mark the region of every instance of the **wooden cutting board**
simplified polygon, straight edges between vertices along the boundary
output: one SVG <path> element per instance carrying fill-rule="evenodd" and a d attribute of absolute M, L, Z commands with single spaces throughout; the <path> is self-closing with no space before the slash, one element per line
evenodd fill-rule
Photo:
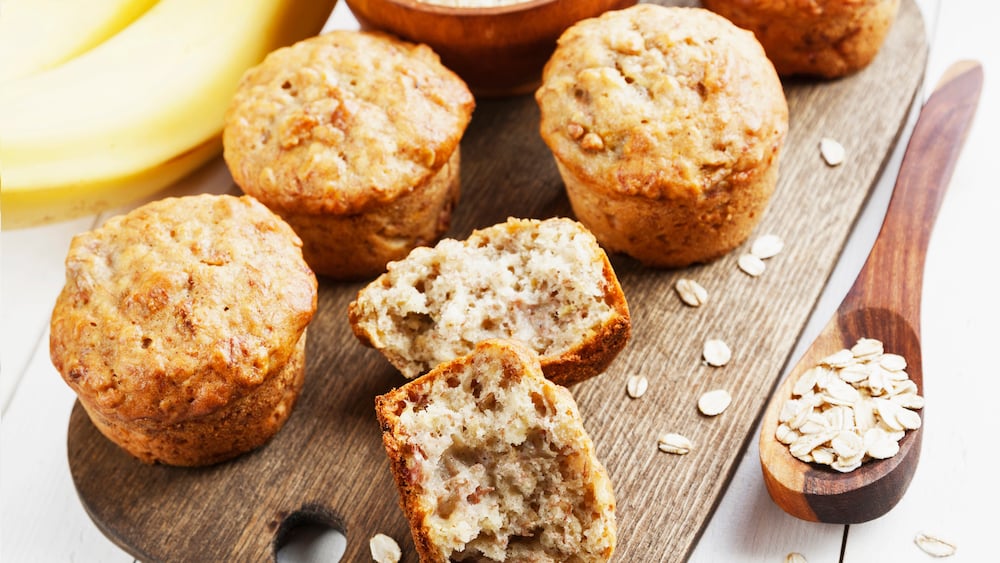
<path fill-rule="evenodd" d="M 922 80 L 927 48 L 922 19 L 913 0 L 904 0 L 885 47 L 870 67 L 852 77 L 830 82 L 795 80 L 784 83 L 790 108 L 790 130 L 781 159 L 780 184 L 753 237 L 772 232 L 786 240 L 785 251 L 770 260 L 762 277 L 750 278 L 735 266 L 740 249 L 712 264 L 678 271 L 649 270 L 624 257 L 612 257 L 633 314 L 633 339 L 605 374 L 571 388 L 596 446 L 614 482 L 618 506 L 618 561 L 673 561 L 687 558 L 730 480 L 760 415 L 844 245 L 846 239 L 901 130 Z M 346 533 L 346 561 L 369 561 L 368 538 L 382 531 L 401 544 L 405 561 L 417 561 L 407 525 L 399 507 L 373 408 L 373 397 L 405 382 L 380 354 L 357 343 L 348 326 L 346 308 L 362 285 L 321 281 L 318 313 L 309 331 L 307 380 L 297 407 L 284 429 L 265 447 L 227 463 L 199 470 L 142 465 L 98 434 L 78 404 L 72 411 L 68 435 L 68 463 L 82 503 L 98 527 L 119 546 L 143 561 L 265 561 L 273 558 L 287 531 L 302 523 L 325 523 Z M 449 235 L 458 238 L 511 216 L 540 218 L 572 214 L 552 158 L 538 134 L 538 110 L 532 96 L 480 101 L 462 144 L 463 193 Z M 701 392 L 725 387 L 734 397 L 729 409 L 714 419 L 700 415 L 695 404 Z M 696 279 L 709 291 L 709 303 L 697 309 L 683 306 L 672 287 L 680 276 Z M 704 340 L 721 337 L 735 352 L 731 363 L 719 369 L 703 365 L 700 355 Z M 657 451 L 656 435 L 669 431 L 683 433 L 697 445 L 689 455 L 675 456 Z M 824 135 L 837 139 L 847 147 L 847 162 L 831 169 L 819 158 L 818 143 Z M 625 381 L 632 373 L 645 375 L 650 389 L 639 401 L 626 397 Z"/>

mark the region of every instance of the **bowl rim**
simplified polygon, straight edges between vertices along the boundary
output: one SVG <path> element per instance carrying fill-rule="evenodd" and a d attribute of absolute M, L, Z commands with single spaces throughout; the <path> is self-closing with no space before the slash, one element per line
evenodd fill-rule
<path fill-rule="evenodd" d="M 372 0 L 376 2 L 394 4 L 404 9 L 432 14 L 466 16 L 493 15 L 498 15 L 528 11 L 551 4 L 562 2 L 567 0 L 523 0 L 502 6 L 466 7 L 447 6 L 432 3 L 425 0 Z M 345 0 L 348 4 L 352 4 L 354 0 Z"/>

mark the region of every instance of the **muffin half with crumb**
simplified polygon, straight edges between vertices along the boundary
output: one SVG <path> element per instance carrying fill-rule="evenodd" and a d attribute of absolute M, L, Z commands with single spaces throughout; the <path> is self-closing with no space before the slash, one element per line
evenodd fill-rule
<path fill-rule="evenodd" d="M 542 376 L 537 353 L 517 342 L 496 340 L 481 342 L 472 353 L 442 365 L 420 378 L 376 398 L 376 408 L 390 465 L 421 562 L 471 561 L 557 561 L 602 562 L 610 559 L 616 543 L 615 501 L 611 481 L 598 458 L 571 393 Z"/>
<path fill-rule="evenodd" d="M 408 43 L 385 34 L 371 32 L 333 31 L 276 51 L 244 75 L 226 116 L 223 138 L 225 160 L 237 185 L 283 217 L 303 239 L 305 259 L 317 273 L 336 279 L 370 279 L 384 271 L 386 263 L 403 257 L 414 247 L 434 243 L 449 227 L 451 212 L 459 197 L 460 140 L 471 118 L 475 102 L 464 82 L 441 64 L 437 55 L 427 46 Z"/>
<path fill-rule="evenodd" d="M 353 331 L 362 342 L 379 350 L 408 378 L 416 377 L 440 364 L 471 352 L 479 341 L 497 338 L 521 340 L 538 353 L 545 376 L 566 386 L 601 373 L 625 346 L 631 331 L 630 313 L 621 287 L 607 256 L 593 237 L 580 223 L 562 217 L 543 220 L 510 218 L 507 222 L 473 232 L 466 240 L 444 239 L 434 247 L 419 247 L 402 260 L 388 264 L 388 271 L 360 291 L 348 311 Z"/>
<path fill-rule="evenodd" d="M 197 467 L 220 462 L 261 446 L 279 431 L 290 415 L 304 381 L 306 331 L 316 309 L 317 280 L 302 258 L 300 240 L 285 222 L 251 197 L 203 195 L 160 200 L 113 218 L 97 229 L 75 236 L 66 258 L 66 283 L 57 300 L 51 317 L 50 358 L 97 428 L 108 438 L 141 462 Z"/>

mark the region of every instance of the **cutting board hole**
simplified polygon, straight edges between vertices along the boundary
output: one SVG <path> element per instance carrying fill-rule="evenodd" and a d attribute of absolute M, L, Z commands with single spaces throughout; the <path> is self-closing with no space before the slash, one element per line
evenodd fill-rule
<path fill-rule="evenodd" d="M 304 509 L 289 516 L 282 522 L 277 539 L 277 563 L 327 563 L 340 561 L 345 553 L 346 539 L 336 522 L 336 518 L 320 511 Z"/>

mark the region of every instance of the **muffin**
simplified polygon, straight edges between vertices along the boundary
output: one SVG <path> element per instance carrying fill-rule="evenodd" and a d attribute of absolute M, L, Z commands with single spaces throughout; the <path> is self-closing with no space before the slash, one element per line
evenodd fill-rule
<path fill-rule="evenodd" d="M 475 102 L 464 82 L 440 63 L 436 54 L 427 46 L 408 43 L 384 34 L 336 30 L 275 51 L 244 75 L 226 116 L 223 137 L 225 160 L 236 183 L 284 218 L 303 240 L 305 260 L 317 273 L 337 279 L 373 278 L 384 270 L 387 262 L 404 257 L 413 247 L 434 243 L 448 228 L 451 212 L 459 197 L 460 140 L 470 120 Z"/>
<path fill-rule="evenodd" d="M 361 290 L 349 307 L 349 318 L 355 334 L 362 342 L 379 350 L 408 378 L 416 377 L 440 364 L 471 352 L 478 341 L 497 338 L 521 340 L 539 354 L 546 377 L 566 386 L 602 373 L 625 345 L 631 332 L 630 314 L 622 289 L 607 257 L 590 232 L 577 222 L 563 218 L 540 220 L 511 218 L 506 222 L 473 232 L 465 241 L 445 239 L 432 248 L 417 248 L 401 261 L 390 263 L 387 272 Z"/>
<path fill-rule="evenodd" d="M 615 501 L 611 482 L 596 453 L 570 392 L 542 377 L 537 354 L 519 343 L 499 340 L 480 343 L 471 354 L 442 365 L 424 376 L 376 398 L 376 409 L 390 466 L 421 562 L 474 561 L 567 561 L 594 562 L 610 560 L 616 541 Z"/>
<path fill-rule="evenodd" d="M 708 10 L 643 4 L 579 22 L 564 33 L 544 71 L 543 83 L 535 95 L 541 111 L 540 135 L 552 151 L 576 217 L 592 231 L 607 251 L 625 253 L 653 267 L 681 267 L 721 257 L 744 241 L 760 219 L 776 186 L 779 154 L 787 130 L 788 108 L 779 78 L 753 35 Z"/>
<path fill-rule="evenodd" d="M 287 224 L 251 197 L 203 195 L 158 200 L 73 238 L 66 260 L 66 283 L 56 302 L 51 319 L 50 358 L 101 433 L 142 462 L 196 467 L 221 462 L 262 445 L 280 429 L 292 411 L 304 378 L 306 330 L 316 310 L 317 281 L 301 256 L 301 241 Z"/>
<path fill-rule="evenodd" d="M 780 75 L 808 75 L 829 78 L 842 77 L 866 67 L 878 53 L 898 10 L 900 0 L 816 0 L 791 2 L 767 0 L 704 0 L 703 6 L 726 17 L 739 26 L 754 32 Z"/>

